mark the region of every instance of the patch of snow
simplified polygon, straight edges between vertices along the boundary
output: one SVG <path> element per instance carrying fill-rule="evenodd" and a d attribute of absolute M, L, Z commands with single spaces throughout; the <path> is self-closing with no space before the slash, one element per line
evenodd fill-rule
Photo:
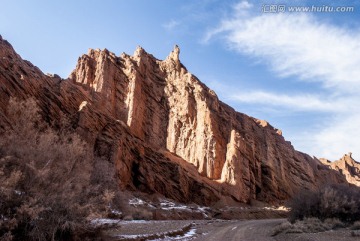
<path fill-rule="evenodd" d="M 201 212 L 205 212 L 210 208 L 203 206 L 199 206 L 197 209 Z"/>
<path fill-rule="evenodd" d="M 164 199 L 161 199 L 163 200 L 159 200 L 161 201 L 160 204 L 161 207 L 174 207 L 175 205 L 175 203 Z"/>
<path fill-rule="evenodd" d="M 230 230 L 234 230 L 238 227 L 234 227 Z"/>
<path fill-rule="evenodd" d="M 91 224 L 97 226 L 108 224 L 117 224 L 122 220 L 116 219 L 111 219 L 101 218 L 97 218 L 99 219 L 95 219 L 91 220 Z"/>
<path fill-rule="evenodd" d="M 194 207 L 181 204 L 177 204 L 168 200 L 164 199 L 161 199 L 160 202 L 160 206 L 162 210 L 180 210 L 185 211 L 202 213 L 205 218 L 208 217 L 207 212 L 209 209 L 209 207 L 201 206 L 197 206 L 197 205 Z"/>
<path fill-rule="evenodd" d="M 152 239 L 149 241 L 170 241 L 174 240 L 189 241 L 196 235 L 196 230 L 195 228 L 191 228 L 189 231 L 182 235 L 170 236 L 166 236 L 163 238 Z"/>
<path fill-rule="evenodd" d="M 139 198 L 133 198 L 129 200 L 129 205 L 136 206 L 134 207 L 139 206 L 144 206 L 146 205 L 151 208 L 156 208 L 155 206 Z"/>
<path fill-rule="evenodd" d="M 187 238 L 194 237 L 192 236 L 196 235 L 196 230 L 197 229 L 193 228 L 191 229 L 181 237 Z"/>
<path fill-rule="evenodd" d="M 124 221 L 122 220 L 118 222 L 121 224 L 131 224 L 144 223 L 157 222 L 155 221 L 149 220 L 151 221 L 145 220 L 132 220 Z"/>
<path fill-rule="evenodd" d="M 209 207 L 202 206 L 198 206 L 198 208 L 197 208 L 200 213 L 202 213 L 204 218 L 207 218 L 208 217 L 207 212 L 208 210 L 209 212 Z"/>
<path fill-rule="evenodd" d="M 117 215 L 121 215 L 122 213 L 123 212 L 113 209 L 111 209 L 111 213 Z"/>
<path fill-rule="evenodd" d="M 191 209 L 189 207 L 185 206 L 176 206 L 172 207 L 162 207 L 163 210 L 174 210 L 172 209 L 184 210 L 191 211 Z"/>
<path fill-rule="evenodd" d="M 160 203 L 161 209 L 166 210 L 174 210 L 172 209 L 186 210 L 191 211 L 191 208 L 185 205 L 177 205 L 173 202 L 163 199 L 162 199 Z"/>
<path fill-rule="evenodd" d="M 146 238 L 149 236 L 145 234 L 146 235 L 121 235 L 113 236 L 120 239 L 132 239 L 136 240 L 134 239 L 138 240 L 140 238 Z"/>
<path fill-rule="evenodd" d="M 25 194 L 26 193 L 18 190 L 14 190 L 14 192 L 15 194 L 20 196 L 21 195 Z"/>
<path fill-rule="evenodd" d="M 145 205 L 146 203 L 146 202 L 138 198 L 133 198 L 129 200 L 129 205 L 137 206 L 140 205 Z"/>

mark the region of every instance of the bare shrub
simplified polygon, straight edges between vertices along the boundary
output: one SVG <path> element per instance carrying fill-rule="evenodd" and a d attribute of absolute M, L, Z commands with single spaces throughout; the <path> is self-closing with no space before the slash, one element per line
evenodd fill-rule
<path fill-rule="evenodd" d="M 71 240 L 75 234 L 82 235 L 88 231 L 86 218 L 91 208 L 88 195 L 91 191 L 90 180 L 93 164 L 92 152 L 87 144 L 70 128 L 66 128 L 55 130 L 42 120 L 35 100 L 18 101 L 11 99 L 9 103 L 8 116 L 12 126 L 7 129 L 0 139 L 0 196 L 0 238 L 6 240 Z M 111 193 L 106 193 L 106 203 L 112 197 Z"/>
<path fill-rule="evenodd" d="M 356 223 L 355 221 L 351 227 L 351 229 L 356 230 L 360 230 L 360 221 L 356 221 Z"/>
<path fill-rule="evenodd" d="M 360 237 L 360 231 L 358 230 L 354 230 L 352 231 L 351 232 L 351 236 L 354 237 Z"/>
<path fill-rule="evenodd" d="M 360 195 L 359 188 L 345 185 L 331 185 L 323 188 L 317 191 L 305 191 L 301 192 L 296 196 L 293 199 L 290 203 L 291 210 L 289 220 L 293 222 L 309 217 L 315 217 L 324 220 L 328 218 L 336 218 L 343 222 L 350 223 L 360 219 Z"/>
<path fill-rule="evenodd" d="M 0 240 L 3 241 L 12 241 L 14 237 L 13 236 L 11 233 L 12 232 L 8 232 L 4 234 L 0 237 L 1 239 Z"/>
<path fill-rule="evenodd" d="M 303 232 L 308 233 L 313 233 L 322 232 L 331 229 L 331 227 L 317 218 L 305 218 L 304 220 L 296 222 L 295 225 L 296 227 L 297 225 L 302 228 Z"/>
<path fill-rule="evenodd" d="M 317 212 L 318 210 L 319 204 L 319 200 L 315 192 L 311 192 L 307 190 L 305 190 L 294 196 L 289 205 L 291 209 L 289 218 L 290 222 L 294 223 L 297 220 L 301 220 L 305 218 L 306 217 L 318 216 Z"/>
<path fill-rule="evenodd" d="M 274 227 L 272 231 L 271 236 L 275 236 L 281 233 L 285 233 L 288 230 L 292 228 L 292 224 L 290 222 L 286 221 L 287 222 L 284 222 Z"/>
<path fill-rule="evenodd" d="M 334 229 L 343 228 L 347 226 L 347 225 L 338 219 L 336 218 L 328 218 L 324 220 L 325 225 L 327 225 L 330 229 Z"/>
<path fill-rule="evenodd" d="M 92 209 L 92 217 L 99 217 L 104 215 L 110 218 L 117 218 L 122 217 L 121 211 L 122 207 L 119 187 L 117 186 L 115 166 L 107 160 L 100 158 L 95 158 L 94 163 L 94 167 L 90 177 L 91 193 L 89 193 L 91 203 L 96 203 L 96 210 Z"/>
<path fill-rule="evenodd" d="M 329 220 L 325 221 L 327 222 L 322 222 L 322 221 L 316 218 L 306 218 L 303 220 L 298 220 L 292 224 L 290 222 L 286 222 L 282 223 L 274 228 L 272 231 L 272 236 L 275 236 L 281 233 L 312 233 L 323 232 L 332 229 L 335 225 L 340 225 L 341 221 Z"/>
<path fill-rule="evenodd" d="M 305 218 L 305 219 L 300 221 L 300 220 L 297 221 L 285 232 L 290 233 L 313 233 L 322 232 L 330 229 L 329 226 L 324 223 L 320 220 L 316 218 Z"/>

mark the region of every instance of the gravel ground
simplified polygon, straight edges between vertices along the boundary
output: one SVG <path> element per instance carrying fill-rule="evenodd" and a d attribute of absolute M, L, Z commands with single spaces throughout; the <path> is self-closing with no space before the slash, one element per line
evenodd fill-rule
<path fill-rule="evenodd" d="M 240 241 L 244 240 L 249 241 L 266 241 L 270 240 L 277 241 L 349 241 L 360 241 L 360 237 L 353 237 L 351 234 L 352 230 L 346 229 L 342 229 L 318 233 L 279 234 L 273 237 L 271 236 L 273 228 L 286 220 L 282 219 L 265 219 L 263 220 L 191 220 L 143 221 L 125 221 L 119 222 L 119 226 L 105 231 L 106 236 L 111 240 L 136 240 L 169 241 L 173 240 L 188 241 Z"/>
<path fill-rule="evenodd" d="M 191 220 L 167 220 L 165 221 L 122 221 L 117 223 L 117 226 L 104 231 L 104 235 L 110 239 L 108 240 L 166 240 L 170 237 L 174 237 L 178 240 L 182 240 L 180 238 L 186 234 L 186 239 L 190 238 L 189 235 L 191 232 L 191 238 L 196 232 L 195 226 L 200 225 L 204 220 L 195 221 Z"/>
<path fill-rule="evenodd" d="M 108 232 L 109 234 L 120 235 L 140 235 L 149 234 L 164 233 L 173 230 L 179 230 L 191 224 L 193 222 L 190 220 L 182 220 L 180 221 L 142 221 L 138 222 L 128 221 L 120 222 L 118 223 L 119 227 L 117 227 Z"/>
<path fill-rule="evenodd" d="M 289 241 L 287 240 L 296 241 L 353 241 L 360 241 L 360 237 L 353 237 L 351 234 L 352 231 L 347 229 L 342 229 L 338 230 L 334 230 L 323 232 L 317 233 L 313 233 L 291 234 L 282 234 L 275 236 L 275 240 L 278 241 Z"/>

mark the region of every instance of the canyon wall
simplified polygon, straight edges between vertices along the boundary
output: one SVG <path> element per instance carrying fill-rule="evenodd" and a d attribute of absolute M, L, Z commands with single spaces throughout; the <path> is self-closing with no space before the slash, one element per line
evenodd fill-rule
<path fill-rule="evenodd" d="M 60 113 L 70 116 L 72 122 L 82 136 L 94 145 L 94 151 L 97 155 L 113 162 L 119 174 L 120 187 L 160 193 L 184 202 L 194 201 L 208 204 L 226 196 L 241 202 L 256 200 L 268 202 L 278 202 L 287 199 L 300 189 L 316 189 L 327 183 L 342 183 L 346 180 L 338 173 L 326 167 L 318 160 L 295 150 L 291 144 L 283 138 L 280 131 L 263 120 L 259 120 L 238 112 L 219 100 L 215 93 L 189 72 L 180 61 L 180 50 L 176 45 L 166 60 L 158 60 L 139 46 L 133 56 L 122 53 L 119 57 L 107 50 L 91 49 L 84 55 L 79 58 L 76 68 L 67 79 L 45 75 L 37 68 L 17 55 L 9 43 L 1 38 L 0 43 L 0 106 L 1 126 L 6 126 L 6 106 L 10 97 L 28 98 L 33 97 L 37 99 L 48 121 L 61 118 Z"/>
<path fill-rule="evenodd" d="M 280 131 L 265 121 L 256 119 L 236 111 L 220 101 L 214 92 L 202 83 L 181 64 L 179 57 L 180 49 L 176 46 L 169 56 L 163 61 L 157 59 L 138 46 L 133 56 L 123 54 L 118 57 L 106 50 L 89 50 L 88 54 L 81 57 L 75 69 L 69 79 L 84 86 L 93 92 L 94 96 L 101 95 L 100 101 L 93 100 L 102 108 L 106 108 L 109 114 L 127 124 L 133 134 L 145 142 L 150 143 L 157 149 L 165 149 L 179 156 L 196 167 L 200 175 L 219 183 L 224 183 L 231 196 L 237 200 L 247 202 L 252 199 L 261 199 L 265 200 L 284 199 L 289 197 L 300 188 L 312 189 L 319 186 L 327 180 L 336 182 L 341 180 L 336 174 L 326 173 L 321 169 L 322 164 L 305 154 L 295 151 L 290 142 L 285 141 Z"/>

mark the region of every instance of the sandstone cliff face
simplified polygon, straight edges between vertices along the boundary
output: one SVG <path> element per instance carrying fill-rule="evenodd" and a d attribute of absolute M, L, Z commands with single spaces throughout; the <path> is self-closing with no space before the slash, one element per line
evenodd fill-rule
<path fill-rule="evenodd" d="M 320 161 L 325 165 L 332 169 L 337 171 L 345 177 L 348 182 L 357 186 L 360 186 L 360 163 L 354 160 L 352 157 L 351 153 L 347 153 L 349 154 L 346 154 L 340 159 L 336 161 L 332 162 L 326 159 L 320 158 Z"/>
<path fill-rule="evenodd" d="M 62 80 L 55 76 L 45 75 L 36 67 L 21 59 L 6 41 L 0 38 L 0 134 L 3 129 L 12 125 L 7 121 L 6 114 L 7 103 L 11 97 L 24 99 L 29 98 L 35 98 L 42 109 L 45 120 L 57 123 L 66 115 L 84 138 L 94 146 L 94 154 L 98 161 L 112 162 L 116 169 L 120 187 L 132 190 L 138 190 L 150 193 L 159 193 L 169 198 L 182 202 L 195 202 L 200 204 L 209 205 L 221 199 L 220 187 L 209 184 L 209 180 L 198 175 L 194 167 L 166 150 L 158 151 L 131 133 L 127 124 L 120 120 L 113 118 L 111 109 L 103 108 L 100 103 L 104 97 L 100 93 L 68 80 Z"/>
<path fill-rule="evenodd" d="M 204 85 L 181 64 L 179 57 L 180 51 L 177 45 L 165 60 L 158 60 L 138 46 L 133 56 L 125 54 L 118 56 L 106 50 L 90 50 L 87 54 L 80 57 L 76 68 L 66 80 L 44 75 L 40 70 L 20 58 L 6 41 L 0 39 L 0 84 L 0 107 L 4 115 L 9 96 L 18 96 L 22 98 L 33 96 L 37 98 L 49 120 L 59 118 L 59 113 L 63 113 L 71 117 L 78 130 L 89 142 L 93 142 L 97 155 L 115 163 L 119 174 L 121 187 L 161 193 L 183 202 L 211 203 L 226 195 L 242 202 L 249 202 L 254 199 L 269 202 L 275 202 L 289 198 L 300 188 L 314 189 L 328 182 L 340 183 L 345 181 L 341 175 L 324 167 L 319 161 L 297 151 L 281 136 L 281 132 L 266 122 L 237 112 L 219 100 L 214 92 Z"/>
<path fill-rule="evenodd" d="M 127 123 L 132 133 L 144 141 L 151 144 L 157 149 L 165 149 L 181 157 L 188 162 L 194 165 L 202 176 L 223 184 L 225 190 L 236 200 L 247 202 L 253 199 L 260 199 L 268 201 L 288 198 L 300 188 L 313 189 L 325 181 L 323 175 L 328 176 L 319 167 L 320 163 L 306 155 L 295 151 L 289 142 L 284 141 L 280 131 L 274 128 L 265 121 L 255 119 L 236 112 L 230 107 L 218 100 L 217 95 L 203 84 L 182 65 L 179 59 L 180 50 L 177 46 L 164 61 L 158 60 L 139 47 L 132 56 L 122 54 L 119 58 L 105 50 L 90 50 L 88 54 L 81 57 L 75 70 L 70 76 L 71 80 L 82 85 L 103 96 L 99 99 L 112 108 L 106 108 L 114 117 Z M 329 179 L 336 182 L 341 180 L 337 175 L 329 174 Z M 106 106 L 102 102 L 98 106 Z"/>

